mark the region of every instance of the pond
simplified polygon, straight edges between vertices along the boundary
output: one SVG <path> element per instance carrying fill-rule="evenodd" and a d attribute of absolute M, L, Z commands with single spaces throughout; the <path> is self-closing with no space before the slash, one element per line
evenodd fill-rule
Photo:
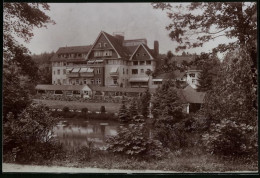
<path fill-rule="evenodd" d="M 115 121 L 99 120 L 92 120 L 74 119 L 68 118 L 70 119 L 64 119 L 60 121 L 54 129 L 54 134 L 60 143 L 62 143 L 65 148 L 68 149 L 77 149 L 83 146 L 87 146 L 89 142 L 93 142 L 94 146 L 100 149 L 104 149 L 106 148 L 106 144 L 105 142 L 108 136 L 112 136 L 117 134 L 117 128 L 119 124 L 119 123 Z"/>

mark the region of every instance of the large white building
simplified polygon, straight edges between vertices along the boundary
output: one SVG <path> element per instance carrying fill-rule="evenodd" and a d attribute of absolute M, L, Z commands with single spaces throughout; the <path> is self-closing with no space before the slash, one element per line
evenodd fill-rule
<path fill-rule="evenodd" d="M 101 31 L 93 45 L 85 46 L 63 47 L 58 50 L 52 59 L 52 84 L 73 85 L 87 84 L 111 87 L 139 87 L 146 88 L 152 85 L 151 78 L 147 71 L 154 71 L 155 69 L 157 57 L 159 53 L 159 43 L 155 41 L 153 50 L 148 47 L 146 39 L 124 40 L 124 36 L 120 35 L 115 35 L 113 36 L 105 32 Z"/>

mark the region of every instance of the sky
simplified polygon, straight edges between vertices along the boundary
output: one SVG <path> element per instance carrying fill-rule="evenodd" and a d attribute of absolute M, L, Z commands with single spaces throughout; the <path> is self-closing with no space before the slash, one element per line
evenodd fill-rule
<path fill-rule="evenodd" d="M 34 36 L 30 43 L 22 43 L 34 54 L 39 54 L 45 52 L 56 52 L 59 47 L 89 45 L 94 43 L 101 30 L 111 34 L 114 32 L 123 32 L 126 39 L 133 39 L 146 38 L 150 48 L 153 49 L 153 44 L 155 40 L 159 40 L 159 51 L 161 54 L 165 54 L 170 50 L 175 54 L 181 54 L 181 52 L 177 53 L 174 51 L 178 44 L 170 39 L 168 35 L 170 33 L 165 28 L 171 21 L 166 15 L 165 11 L 154 9 L 150 3 L 49 3 L 50 7 L 50 11 L 46 11 L 46 14 L 50 16 L 56 23 L 55 25 L 50 24 L 45 28 L 36 28 L 33 30 Z M 226 38 L 221 38 L 206 44 L 201 48 L 197 48 L 185 51 L 187 52 L 200 54 L 202 52 L 210 52 L 212 48 L 216 46 Z"/>

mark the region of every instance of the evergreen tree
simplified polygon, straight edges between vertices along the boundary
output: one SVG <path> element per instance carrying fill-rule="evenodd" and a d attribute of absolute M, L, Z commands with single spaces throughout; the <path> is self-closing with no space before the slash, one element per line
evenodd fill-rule
<path fill-rule="evenodd" d="M 136 99 L 133 99 L 130 104 L 129 109 L 131 119 L 133 119 L 136 115 L 137 117 L 138 113 Z"/>
<path fill-rule="evenodd" d="M 119 121 L 123 123 L 128 123 L 130 120 L 129 112 L 127 108 L 123 102 L 121 106 L 121 108 L 120 106 L 118 117 L 119 117 Z"/>
<path fill-rule="evenodd" d="M 141 100 L 141 113 L 146 119 L 149 114 L 149 110 L 151 95 L 149 91 L 147 89 L 146 92 L 142 95 Z"/>
<path fill-rule="evenodd" d="M 212 89 L 212 76 L 210 72 L 209 74 L 209 71 L 204 69 L 198 76 L 198 80 L 197 91 L 200 92 L 205 92 Z"/>

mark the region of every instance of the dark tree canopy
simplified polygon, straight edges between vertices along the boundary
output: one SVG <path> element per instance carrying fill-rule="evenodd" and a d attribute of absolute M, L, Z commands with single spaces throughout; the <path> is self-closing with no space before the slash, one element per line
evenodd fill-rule
<path fill-rule="evenodd" d="M 47 27 L 46 24 L 50 23 L 54 24 L 55 23 L 50 17 L 46 15 L 44 11 L 49 10 L 49 5 L 46 3 L 3 3 L 3 18 L 4 22 L 3 26 L 4 42 L 3 46 L 4 54 L 4 60 L 9 60 L 13 58 L 13 47 L 20 47 L 26 53 L 29 51 L 25 47 L 21 46 L 15 39 L 17 37 L 22 39 L 28 43 L 33 36 L 32 30 L 36 27 L 38 28 Z"/>
<path fill-rule="evenodd" d="M 221 36 L 225 36 L 230 39 L 236 39 L 235 41 L 228 44 L 220 44 L 216 49 L 221 52 L 228 50 L 231 50 L 239 46 L 245 46 L 251 50 L 252 46 L 256 46 L 257 34 L 257 6 L 256 2 L 211 2 L 207 3 L 197 2 L 185 4 L 175 3 L 177 4 L 162 3 L 152 3 L 153 7 L 156 9 L 166 10 L 168 17 L 173 21 L 165 28 L 170 31 L 169 35 L 172 40 L 176 41 L 180 44 L 176 49 L 176 51 L 199 47 L 203 46 L 204 43 L 211 41 Z"/>

